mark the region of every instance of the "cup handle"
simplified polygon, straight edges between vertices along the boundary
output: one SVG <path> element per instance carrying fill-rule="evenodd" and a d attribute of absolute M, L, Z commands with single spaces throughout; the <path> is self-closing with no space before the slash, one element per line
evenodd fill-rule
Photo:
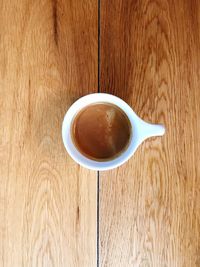
<path fill-rule="evenodd" d="M 143 141 L 150 137 L 159 136 L 163 136 L 165 133 L 165 127 L 161 124 L 154 124 L 148 123 L 140 119 L 139 118 L 138 125 L 138 134 L 142 142 Z"/>

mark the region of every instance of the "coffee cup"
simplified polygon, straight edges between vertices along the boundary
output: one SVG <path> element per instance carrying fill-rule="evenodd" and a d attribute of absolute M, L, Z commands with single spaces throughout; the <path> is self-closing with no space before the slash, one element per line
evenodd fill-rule
<path fill-rule="evenodd" d="M 77 163 L 86 168 L 99 171 L 108 170 L 118 167 L 124 163 L 131 158 L 134 154 L 136 150 L 143 141 L 150 137 L 157 136 L 161 136 L 165 134 L 165 129 L 163 125 L 159 124 L 154 124 L 148 123 L 142 120 L 125 101 L 113 95 L 104 93 L 93 93 L 80 98 L 70 107 L 64 117 L 62 128 L 62 137 L 64 145 L 68 153 Z M 97 159 L 89 157 L 81 151 L 74 141 L 72 128 L 74 120 L 79 113 L 90 105 L 97 105 L 98 103 L 102 103 L 112 105 L 117 107 L 125 114 L 128 119 L 130 123 L 131 129 L 129 140 L 124 149 L 113 157 L 102 160 Z"/>

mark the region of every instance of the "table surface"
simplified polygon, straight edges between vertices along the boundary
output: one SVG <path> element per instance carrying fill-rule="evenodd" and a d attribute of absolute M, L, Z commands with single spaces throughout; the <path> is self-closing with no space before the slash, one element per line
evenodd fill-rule
<path fill-rule="evenodd" d="M 200 123 L 199 119 L 200 109 L 200 2 L 196 0 L 132 0 L 128 1 L 118 0 L 34 0 L 1 0 L 0 5 L 0 266 L 5 267 L 140 267 L 200 267 Z M 144 120 L 155 123 L 163 123 L 166 127 L 166 136 L 149 139 L 142 144 L 132 158 L 123 166 L 111 171 L 97 173 L 80 167 L 67 154 L 61 141 L 61 127 L 63 116 L 70 105 L 79 97 L 94 92 L 106 92 L 119 96 L 132 106 L 136 113 Z"/>

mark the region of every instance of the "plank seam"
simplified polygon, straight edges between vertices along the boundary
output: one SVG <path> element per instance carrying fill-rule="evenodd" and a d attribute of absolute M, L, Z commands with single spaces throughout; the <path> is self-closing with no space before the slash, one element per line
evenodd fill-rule
<path fill-rule="evenodd" d="M 97 267 L 99 267 L 100 263 L 99 262 L 99 245 L 100 241 L 99 236 L 99 204 L 100 200 L 99 195 L 100 175 L 99 171 L 97 171 Z M 101 7 L 100 4 L 100 0 L 96 0 L 98 1 L 98 93 L 100 93 L 100 60 L 101 60 L 100 55 L 100 45 L 101 45 L 100 41 L 101 36 L 100 35 L 100 26 L 101 22 L 100 17 L 101 13 L 100 12 Z"/>

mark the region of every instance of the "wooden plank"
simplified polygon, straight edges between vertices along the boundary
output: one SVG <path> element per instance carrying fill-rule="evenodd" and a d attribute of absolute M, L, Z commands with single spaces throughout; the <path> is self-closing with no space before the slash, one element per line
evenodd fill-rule
<path fill-rule="evenodd" d="M 62 0 L 58 1 L 43 0 L 29 1 L 3 0 L 0 4 L 0 155 L 0 266 L 4 267 L 23 266 L 53 266 L 57 267 L 88 266 L 94 267 L 96 263 L 96 173 L 80 168 L 67 154 L 61 141 L 61 126 L 63 117 L 68 107 L 79 97 L 93 91 L 97 90 L 97 1 Z"/>
<path fill-rule="evenodd" d="M 200 11 L 200 1 L 180 0 L 176 1 L 166 0 L 145 0 L 131 1 L 113 0 L 109 1 L 101 0 L 101 91 L 112 93 L 122 98 L 132 106 L 136 113 L 146 120 L 156 123 L 163 123 L 167 129 L 165 137 L 150 139 L 141 145 L 133 158 L 124 166 L 112 171 L 100 173 L 100 252 L 101 266 L 135 267 L 139 266 L 166 267 L 170 266 L 177 267 L 200 266 L 200 164 L 200 141 L 199 137 L 200 127 L 199 115 L 200 111 Z"/>

